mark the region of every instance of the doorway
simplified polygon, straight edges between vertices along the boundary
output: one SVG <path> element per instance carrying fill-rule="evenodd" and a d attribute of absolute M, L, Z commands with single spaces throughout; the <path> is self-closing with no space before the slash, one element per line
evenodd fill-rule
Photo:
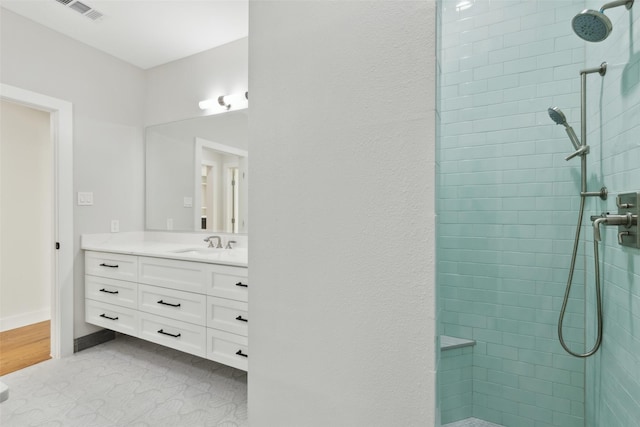
<path fill-rule="evenodd" d="M 0 376 L 50 358 L 50 322 L 51 314 L 52 266 L 54 249 L 53 222 L 53 148 L 50 129 L 50 113 L 8 101 L 0 100 L 0 117 L 2 121 L 0 141 L 0 267 Z"/>
<path fill-rule="evenodd" d="M 74 251 L 73 238 L 72 123 L 72 103 L 5 84 L 0 84 L 0 99 L 49 114 L 51 151 L 50 156 L 52 184 L 50 188 L 52 199 L 49 220 L 51 224 L 51 240 L 49 240 L 51 257 L 51 265 L 49 269 L 50 285 L 50 353 L 55 359 L 73 354 L 73 255 Z M 25 199 L 30 195 L 25 194 Z"/>

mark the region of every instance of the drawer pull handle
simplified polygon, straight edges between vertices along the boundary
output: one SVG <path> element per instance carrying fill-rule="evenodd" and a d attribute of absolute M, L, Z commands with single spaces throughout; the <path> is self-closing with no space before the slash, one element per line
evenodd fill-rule
<path fill-rule="evenodd" d="M 242 350 L 238 350 L 235 354 L 243 357 L 248 358 L 248 355 L 242 352 Z"/>
<path fill-rule="evenodd" d="M 244 318 L 240 315 L 235 318 L 235 319 L 239 321 L 245 322 L 249 322 L 247 321 L 249 320 Z"/>
<path fill-rule="evenodd" d="M 240 282 L 238 282 L 234 285 L 240 287 L 248 287 L 248 285 L 244 283 Z"/>
<path fill-rule="evenodd" d="M 105 318 L 111 320 L 118 320 L 118 317 L 112 317 L 108 316 L 104 313 L 100 315 L 100 317 Z"/>
<path fill-rule="evenodd" d="M 170 306 L 173 307 L 180 307 L 181 305 L 180 303 L 176 304 L 169 303 L 162 301 L 164 300 L 160 300 L 156 302 L 159 304 Z"/>
<path fill-rule="evenodd" d="M 120 266 L 116 264 L 115 265 L 105 264 L 107 263 L 101 263 L 100 266 L 103 267 L 113 268 L 117 268 Z"/>
<path fill-rule="evenodd" d="M 173 334 L 163 331 L 163 329 L 161 329 L 157 331 L 157 333 L 170 336 L 176 338 L 180 337 L 181 335 L 180 333 L 176 334 Z"/>
<path fill-rule="evenodd" d="M 120 292 L 116 290 L 117 291 L 111 291 L 107 290 L 104 288 L 103 288 L 98 291 L 111 294 L 117 294 Z"/>

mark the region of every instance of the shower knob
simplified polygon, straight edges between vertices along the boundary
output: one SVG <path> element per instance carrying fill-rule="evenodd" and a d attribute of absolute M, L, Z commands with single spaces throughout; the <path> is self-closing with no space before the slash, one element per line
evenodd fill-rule
<path fill-rule="evenodd" d="M 623 203 L 619 194 L 616 198 L 616 203 L 618 208 L 623 209 L 628 209 L 633 207 L 635 206 L 631 203 Z"/>

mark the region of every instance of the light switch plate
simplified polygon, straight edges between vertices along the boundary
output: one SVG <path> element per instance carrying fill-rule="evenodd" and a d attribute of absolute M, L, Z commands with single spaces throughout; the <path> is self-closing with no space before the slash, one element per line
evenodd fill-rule
<path fill-rule="evenodd" d="M 111 231 L 112 233 L 116 233 L 119 232 L 119 221 L 117 220 L 111 220 Z"/>
<path fill-rule="evenodd" d="M 183 202 L 183 206 L 187 208 L 193 207 L 193 198 L 191 197 L 184 197 Z"/>
<path fill-rule="evenodd" d="M 77 195 L 77 205 L 80 206 L 89 206 L 93 205 L 93 193 L 91 192 L 78 192 Z"/>

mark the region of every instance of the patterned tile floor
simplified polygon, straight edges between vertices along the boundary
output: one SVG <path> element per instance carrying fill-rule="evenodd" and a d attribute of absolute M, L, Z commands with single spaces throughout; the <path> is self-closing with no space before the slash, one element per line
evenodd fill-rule
<path fill-rule="evenodd" d="M 500 425 L 485 421 L 475 418 L 467 418 L 469 419 L 462 420 L 444 425 L 443 427 L 502 427 Z"/>
<path fill-rule="evenodd" d="M 198 427 L 202 426 L 231 427 L 247 426 L 247 376 L 245 372 L 164 347 L 120 334 L 115 340 L 88 349 L 63 359 L 53 359 L 4 376 L 0 378 L 9 388 L 9 399 L 0 404 L 0 423 L 2 427 L 53 426 L 76 427 L 163 427 Z"/>

